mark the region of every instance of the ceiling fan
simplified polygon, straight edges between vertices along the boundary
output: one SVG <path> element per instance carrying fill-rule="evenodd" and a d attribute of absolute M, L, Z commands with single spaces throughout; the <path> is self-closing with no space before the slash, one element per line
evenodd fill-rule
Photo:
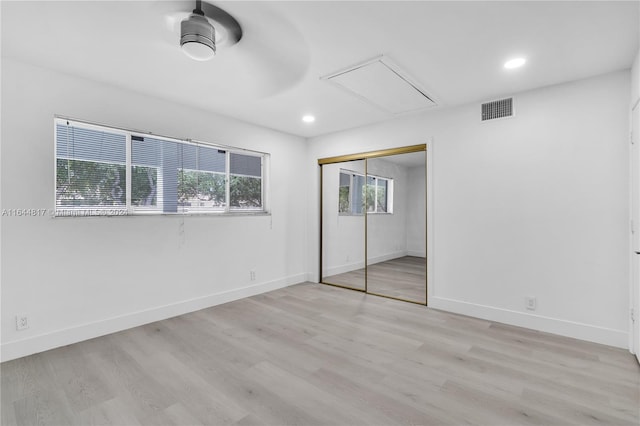
<path fill-rule="evenodd" d="M 214 57 L 216 52 L 216 42 L 225 42 L 226 45 L 231 45 L 236 43 L 242 38 L 242 30 L 235 18 L 222 9 L 204 2 L 204 9 L 202 0 L 195 0 L 195 8 L 187 18 L 181 21 L 180 28 L 181 33 L 180 40 L 180 45 L 184 53 L 191 58 L 195 60 L 202 61 L 208 60 Z"/>
<path fill-rule="evenodd" d="M 280 93 L 296 84 L 306 75 L 310 62 L 309 50 L 304 38 L 293 22 L 289 21 L 275 2 L 220 2 L 220 7 L 204 1 L 175 1 L 155 1 L 155 7 L 163 16 L 168 29 L 171 33 L 167 39 L 171 48 L 179 47 L 189 57 L 202 63 L 196 68 L 210 70 L 211 80 L 201 82 L 202 86 L 216 86 L 218 94 L 222 90 L 234 96 L 247 96 L 253 98 L 262 98 Z M 231 76 L 225 80 L 220 80 L 219 76 Z"/>

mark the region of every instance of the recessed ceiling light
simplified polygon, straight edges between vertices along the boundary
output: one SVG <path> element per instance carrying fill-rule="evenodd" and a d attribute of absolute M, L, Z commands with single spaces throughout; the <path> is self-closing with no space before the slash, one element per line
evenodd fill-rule
<path fill-rule="evenodd" d="M 515 58 L 508 61 L 504 64 L 504 68 L 511 69 L 517 68 L 522 66 L 526 63 L 526 59 L 521 57 L 517 58 Z"/>
<path fill-rule="evenodd" d="M 306 123 L 313 123 L 315 121 L 315 117 L 312 115 L 305 115 L 302 117 L 302 121 Z"/>

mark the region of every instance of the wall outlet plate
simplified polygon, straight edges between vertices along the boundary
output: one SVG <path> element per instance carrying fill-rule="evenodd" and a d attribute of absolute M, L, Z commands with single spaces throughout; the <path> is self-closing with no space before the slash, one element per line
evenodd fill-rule
<path fill-rule="evenodd" d="M 29 327 L 29 323 L 27 314 L 22 313 L 24 314 L 17 314 L 16 317 L 16 330 L 21 330 L 28 329 Z"/>
<path fill-rule="evenodd" d="M 537 306 L 537 301 L 536 297 L 526 296 L 525 299 L 525 308 L 528 310 L 532 310 L 532 311 L 536 310 Z"/>

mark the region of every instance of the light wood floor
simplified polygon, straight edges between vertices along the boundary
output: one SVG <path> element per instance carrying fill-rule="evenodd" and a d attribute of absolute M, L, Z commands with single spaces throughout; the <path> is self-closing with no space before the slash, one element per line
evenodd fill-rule
<path fill-rule="evenodd" d="M 393 297 L 406 299 L 420 303 L 426 303 L 426 263 L 425 258 L 406 256 L 401 258 L 375 264 L 369 266 L 367 273 L 367 288 L 368 292 L 380 294 Z"/>
<path fill-rule="evenodd" d="M 639 425 L 640 369 L 633 356 L 623 350 L 437 311 L 430 308 L 323 285 L 306 283 L 1 364 L 2 425 L 23 424 L 88 425 L 92 424 L 325 425 L 437 425 L 444 424 L 521 425 Z"/>
<path fill-rule="evenodd" d="M 426 303 L 426 263 L 424 258 L 409 256 L 403 257 L 369 265 L 367 273 L 367 292 L 409 300 L 422 304 Z M 323 278 L 323 282 L 365 290 L 365 268 L 356 270 Z"/>

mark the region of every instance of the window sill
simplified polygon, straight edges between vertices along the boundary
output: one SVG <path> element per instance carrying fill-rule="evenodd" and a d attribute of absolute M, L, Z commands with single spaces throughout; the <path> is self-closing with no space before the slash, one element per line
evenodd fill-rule
<path fill-rule="evenodd" d="M 151 217 L 229 217 L 252 216 L 271 216 L 271 212 L 267 211 L 243 211 L 221 212 L 186 212 L 174 213 L 152 212 L 136 212 L 132 214 L 122 213 L 115 213 L 107 212 L 99 214 L 82 214 L 82 212 L 69 211 L 68 213 L 62 213 L 58 212 L 50 217 L 55 219 L 78 218 L 115 218 L 124 217 L 128 218 Z"/>

